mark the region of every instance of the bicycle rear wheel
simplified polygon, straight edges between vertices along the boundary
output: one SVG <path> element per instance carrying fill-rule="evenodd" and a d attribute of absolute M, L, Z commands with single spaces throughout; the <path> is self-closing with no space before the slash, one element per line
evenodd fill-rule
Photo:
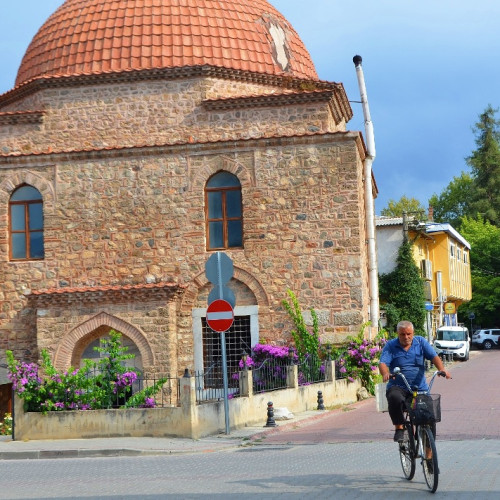
<path fill-rule="evenodd" d="M 399 451 L 400 457 L 403 473 L 406 479 L 409 480 L 413 479 L 415 472 L 414 436 L 412 427 L 409 423 L 405 423 L 404 432 L 404 437 L 403 441 L 399 443 Z"/>
<path fill-rule="evenodd" d="M 428 425 L 422 428 L 422 442 L 424 454 L 422 458 L 422 464 L 425 480 L 429 489 L 433 493 L 437 490 L 439 473 L 438 460 L 434 437 L 431 429 Z"/>

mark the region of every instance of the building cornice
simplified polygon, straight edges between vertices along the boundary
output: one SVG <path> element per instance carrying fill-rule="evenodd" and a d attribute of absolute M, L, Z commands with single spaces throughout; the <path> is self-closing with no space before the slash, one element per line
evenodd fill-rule
<path fill-rule="evenodd" d="M 154 284 L 124 285 L 109 286 L 65 287 L 34 291 L 27 295 L 28 300 L 34 305 L 39 308 L 58 306 L 65 306 L 73 304 L 83 304 L 109 302 L 117 303 L 122 302 L 153 300 L 171 300 L 184 293 L 186 286 L 172 283 L 156 283 Z"/>
<path fill-rule="evenodd" d="M 43 121 L 43 117 L 45 113 L 42 111 L 19 111 L 15 112 L 0 112 L 0 125 L 4 125 L 33 124 L 38 124 Z"/>
<path fill-rule="evenodd" d="M 44 164 L 53 164 L 59 162 L 81 160 L 96 160 L 102 158 L 113 158 L 155 156 L 159 154 L 183 154 L 187 156 L 213 154 L 230 149 L 257 149 L 263 147 L 277 147 L 307 144 L 314 144 L 318 145 L 341 141 L 354 141 L 362 160 L 365 154 L 361 135 L 357 132 L 347 131 L 345 132 L 326 132 L 284 136 L 276 136 L 230 140 L 180 142 L 173 144 L 157 144 L 102 148 L 67 151 L 44 151 L 37 153 L 30 153 L 0 154 L 0 168 L 10 168 L 21 165 Z"/>
<path fill-rule="evenodd" d="M 113 72 L 94 74 L 84 74 L 73 76 L 41 77 L 26 82 L 0 96 L 0 108 L 14 103 L 41 90 L 48 88 L 58 88 L 135 82 L 140 81 L 165 80 L 172 80 L 192 78 L 214 78 L 234 80 L 278 87 L 284 89 L 307 90 L 333 90 L 336 94 L 339 108 L 347 123 L 352 117 L 352 111 L 342 84 L 318 80 L 310 80 L 278 75 L 274 75 L 207 65 L 174 68 L 166 68 Z"/>

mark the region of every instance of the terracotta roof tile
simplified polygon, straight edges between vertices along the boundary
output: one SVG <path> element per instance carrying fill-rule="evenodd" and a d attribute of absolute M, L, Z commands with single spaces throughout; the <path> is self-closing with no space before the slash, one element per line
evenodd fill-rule
<path fill-rule="evenodd" d="M 278 75 L 289 75 L 293 77 L 317 80 L 315 69 L 308 53 L 298 35 L 280 13 L 265 0 L 114 0 L 68 0 L 52 15 L 36 34 L 26 52 L 18 72 L 16 87 L 33 79 L 83 75 L 82 61 L 88 62 L 90 53 L 93 61 L 91 72 L 95 74 L 112 69 L 118 71 L 180 67 L 192 65 L 194 54 L 199 64 Z M 287 47 L 290 54 L 289 68 L 284 71 L 273 58 L 269 32 L 270 23 L 279 25 L 285 34 Z M 131 46 L 141 50 L 142 54 L 130 50 Z M 217 50 L 207 50 L 212 46 Z"/>

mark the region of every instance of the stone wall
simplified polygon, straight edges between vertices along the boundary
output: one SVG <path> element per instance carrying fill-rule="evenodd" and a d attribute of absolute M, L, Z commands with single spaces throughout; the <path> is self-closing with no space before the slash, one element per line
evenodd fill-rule
<path fill-rule="evenodd" d="M 368 318 L 368 285 L 362 165 L 364 151 L 359 133 L 344 132 L 344 123 L 335 116 L 333 103 L 313 92 L 303 94 L 265 84 L 204 77 L 162 80 L 46 86 L 5 107 L 9 110 L 42 109 L 44 120 L 16 126 L 0 124 L 0 276 L 0 350 L 13 349 L 17 358 L 37 360 L 40 348 L 49 346 L 57 359 L 56 343 L 96 314 L 105 313 L 143 331 L 154 354 L 156 372 L 174 364 L 173 357 L 183 361 L 177 370 L 193 366 L 192 310 L 204 303 L 209 286 L 203 272 L 207 260 L 204 187 L 211 175 L 223 169 L 237 176 L 242 186 L 244 247 L 226 251 L 234 263 L 237 304 L 258 306 L 260 336 L 274 342 L 288 341 L 292 327 L 280 304 L 290 288 L 305 310 L 313 307 L 319 312 L 322 340 L 337 342 L 354 333 Z M 34 186 L 43 194 L 45 257 L 40 261 L 9 261 L 8 201 L 14 189 L 24 183 Z M 58 305 L 37 303 L 29 298 L 41 290 L 60 291 L 82 287 L 115 287 L 148 283 L 173 283 L 184 288 L 168 307 L 168 327 L 159 327 L 160 305 L 142 301 L 142 295 L 131 296 L 120 304 L 104 299 L 99 306 L 74 301 L 63 310 Z M 237 96 L 256 100 L 253 107 L 235 104 L 207 107 L 206 101 Z M 258 95 L 274 92 L 287 95 L 262 104 Z"/>
<path fill-rule="evenodd" d="M 288 288 L 295 292 L 304 308 L 314 307 L 321 313 L 322 327 L 335 340 L 355 332 L 366 319 L 367 299 L 366 260 L 360 167 L 355 135 L 333 134 L 319 139 L 253 141 L 251 153 L 239 143 L 231 143 L 216 150 L 196 148 L 183 153 L 158 150 L 142 156 L 140 150 L 120 158 L 70 159 L 53 156 L 51 165 L 25 168 L 3 168 L 0 174 L 0 264 L 4 281 L 0 316 L 3 346 L 12 345 L 30 350 L 36 349 L 31 328 L 34 309 L 28 307 L 26 295 L 33 291 L 62 287 L 103 286 L 144 283 L 148 277 L 158 282 L 184 283 L 189 287 L 179 312 L 178 335 L 188 341 L 192 336 L 189 311 L 199 303 L 198 296 L 207 284 L 203 267 L 210 253 L 206 251 L 204 212 L 204 183 L 221 168 L 237 174 L 242 185 L 244 216 L 244 248 L 228 250 L 243 284 L 251 290 L 262 309 L 261 331 L 265 337 L 278 340 L 286 337 L 291 327 L 279 309 Z M 45 256 L 43 261 L 13 262 L 8 261 L 7 210 L 10 191 L 4 187 L 22 183 L 28 174 L 30 182 L 44 194 Z"/>
<path fill-rule="evenodd" d="M 21 154 L 51 151 L 71 151 L 130 146 L 247 139 L 254 137 L 272 137 L 278 135 L 297 135 L 345 130 L 345 123 L 336 124 L 332 117 L 327 98 L 319 102 L 289 103 L 279 106 L 245 107 L 236 103 L 229 109 L 210 110 L 201 105 L 207 99 L 250 96 L 287 91 L 269 86 L 209 78 L 193 78 L 171 81 L 138 81 L 134 85 L 104 84 L 76 87 L 53 87 L 40 90 L 38 95 L 16 105 L 7 106 L 4 110 L 43 110 L 42 123 L 25 124 L 14 127 L 0 124 L 0 143 L 4 154 Z"/>

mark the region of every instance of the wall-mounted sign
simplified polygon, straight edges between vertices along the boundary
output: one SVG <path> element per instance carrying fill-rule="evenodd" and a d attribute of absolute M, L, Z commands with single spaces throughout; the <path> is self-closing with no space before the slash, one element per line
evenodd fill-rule
<path fill-rule="evenodd" d="M 448 302 L 444 304 L 444 312 L 447 314 L 455 314 L 456 310 L 455 303 L 449 302 Z"/>

